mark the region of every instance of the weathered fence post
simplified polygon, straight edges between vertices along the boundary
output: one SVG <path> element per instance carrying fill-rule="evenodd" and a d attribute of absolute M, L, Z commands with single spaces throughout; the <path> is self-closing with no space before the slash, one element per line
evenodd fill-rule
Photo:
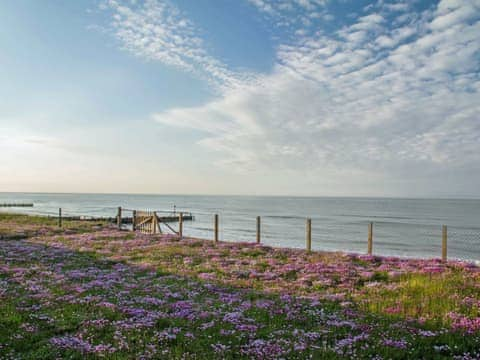
<path fill-rule="evenodd" d="M 152 226 L 153 224 L 153 217 L 148 223 L 147 230 L 149 234 L 151 234 L 153 230 Z M 152 212 L 150 211 L 148 211 L 149 218 L 150 217 L 152 217 Z"/>
<path fill-rule="evenodd" d="M 306 250 L 309 252 L 311 252 L 311 218 L 307 218 L 306 221 Z"/>
<path fill-rule="evenodd" d="M 120 207 L 118 207 L 117 219 L 117 223 L 118 229 L 121 229 L 122 217 L 122 208 Z"/>
<path fill-rule="evenodd" d="M 219 219 L 218 214 L 215 214 L 214 217 L 214 242 L 217 243 L 218 243 L 218 225 Z"/>
<path fill-rule="evenodd" d="M 156 212 L 153 212 L 152 225 L 153 226 L 152 233 L 155 234 L 157 233 L 157 226 L 158 222 L 157 220 L 157 216 Z"/>
<path fill-rule="evenodd" d="M 368 226 L 368 255 L 372 255 L 373 251 L 373 222 L 370 222 Z"/>
<path fill-rule="evenodd" d="M 447 227 L 448 226 L 444 225 L 442 227 L 442 261 L 447 261 L 447 237 L 448 239 L 447 231 Z"/>
<path fill-rule="evenodd" d="M 136 212 L 137 214 L 136 210 L 133 210 L 132 213 L 132 231 L 136 231 Z"/>
<path fill-rule="evenodd" d="M 179 236 L 181 240 L 183 237 L 183 214 L 181 211 L 179 214 Z"/>
<path fill-rule="evenodd" d="M 62 210 L 63 209 L 59 208 L 58 224 L 59 227 L 62 227 Z"/>
<path fill-rule="evenodd" d="M 256 243 L 259 244 L 260 244 L 261 240 L 261 220 L 260 216 L 257 216 L 256 221 Z"/>

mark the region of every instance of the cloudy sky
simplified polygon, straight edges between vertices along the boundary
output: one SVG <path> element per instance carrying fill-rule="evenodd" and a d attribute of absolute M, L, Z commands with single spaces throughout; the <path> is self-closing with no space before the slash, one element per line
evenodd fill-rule
<path fill-rule="evenodd" d="M 0 1 L 0 191 L 96 192 L 303 195 L 461 197 L 480 197 L 480 0 L 405 1 L 315 0 L 172 0 L 8 1 Z"/>

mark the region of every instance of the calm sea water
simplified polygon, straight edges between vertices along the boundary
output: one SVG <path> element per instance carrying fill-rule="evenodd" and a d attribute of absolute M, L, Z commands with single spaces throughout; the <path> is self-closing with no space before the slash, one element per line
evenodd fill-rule
<path fill-rule="evenodd" d="M 256 215 L 262 216 L 262 242 L 274 246 L 301 248 L 305 246 L 305 218 L 312 218 L 312 245 L 315 250 L 339 250 L 353 252 L 367 252 L 367 228 L 370 221 L 374 221 L 374 250 L 375 254 L 415 257 L 438 257 L 441 253 L 441 224 L 448 225 L 448 256 L 454 258 L 480 261 L 480 200 L 434 199 L 345 198 L 321 197 L 270 197 L 224 196 L 140 195 L 110 194 L 74 194 L 0 193 L 0 202 L 34 202 L 34 208 L 0 208 L 5 211 L 51 215 L 56 215 L 60 206 L 65 215 L 115 216 L 117 206 L 133 209 L 172 211 L 175 205 L 178 211 L 192 211 L 196 220 L 185 222 L 185 235 L 207 238 L 213 238 L 213 214 L 218 213 L 220 217 L 220 238 L 227 241 L 255 241 Z"/>

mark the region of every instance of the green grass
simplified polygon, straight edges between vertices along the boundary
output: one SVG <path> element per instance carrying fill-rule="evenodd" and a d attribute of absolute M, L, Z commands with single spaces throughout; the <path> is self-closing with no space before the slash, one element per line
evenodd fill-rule
<path fill-rule="evenodd" d="M 0 358 L 31 359 L 129 359 L 142 357 L 158 359 L 301 359 L 374 358 L 378 356 L 384 359 L 446 359 L 467 354 L 465 359 L 480 357 L 480 333 L 454 327 L 448 314 L 453 312 L 473 321 L 480 316 L 479 276 L 454 264 L 446 265 L 444 272 L 431 274 L 415 271 L 415 266 L 395 277 L 384 265 L 394 268 L 393 263 L 377 259 L 373 261 L 335 254 L 305 254 L 300 252 L 189 240 L 138 237 L 133 234 L 106 228 L 96 229 L 87 224 L 88 237 L 74 231 L 47 233 L 26 241 L 0 240 Z M 72 338 L 82 342 L 77 346 L 60 347 L 54 341 Z M 25 219 L 12 216 L 0 222 L 20 224 Z M 276 273 L 277 277 L 269 280 L 256 276 L 265 272 Z M 202 281 L 201 274 L 215 274 L 214 280 Z M 324 295 L 341 295 L 338 300 L 327 300 Z M 225 351 L 216 351 L 215 346 L 226 346 Z"/>
<path fill-rule="evenodd" d="M 468 317 L 474 318 L 480 316 L 480 310 L 478 305 L 472 306 L 464 303 L 465 299 L 469 297 L 479 299 L 478 284 L 473 278 L 465 277 L 461 271 L 454 271 L 446 276 L 442 274 L 410 274 L 404 275 L 396 282 L 394 287 L 378 287 L 364 288 L 358 298 L 363 300 L 363 306 L 366 310 L 381 314 L 393 313 L 406 317 L 434 319 L 441 323 L 449 324 L 448 315 L 451 311 L 461 313 Z"/>
<path fill-rule="evenodd" d="M 103 221 L 94 222 L 90 221 L 73 220 L 66 220 L 62 221 L 62 227 L 59 227 L 58 220 L 56 217 L 52 217 L 31 215 L 0 212 L 0 236 L 8 238 L 21 238 L 47 234 L 52 235 L 65 232 L 86 233 L 99 228 L 108 226 L 108 223 Z"/>

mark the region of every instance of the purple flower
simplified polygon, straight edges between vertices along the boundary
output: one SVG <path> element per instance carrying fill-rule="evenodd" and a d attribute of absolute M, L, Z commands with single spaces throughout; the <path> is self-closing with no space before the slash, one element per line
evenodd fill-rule
<path fill-rule="evenodd" d="M 407 341 L 403 339 L 397 340 L 389 339 L 385 339 L 383 342 L 384 345 L 387 346 L 396 348 L 401 349 L 405 349 L 408 347 L 408 343 Z"/>

